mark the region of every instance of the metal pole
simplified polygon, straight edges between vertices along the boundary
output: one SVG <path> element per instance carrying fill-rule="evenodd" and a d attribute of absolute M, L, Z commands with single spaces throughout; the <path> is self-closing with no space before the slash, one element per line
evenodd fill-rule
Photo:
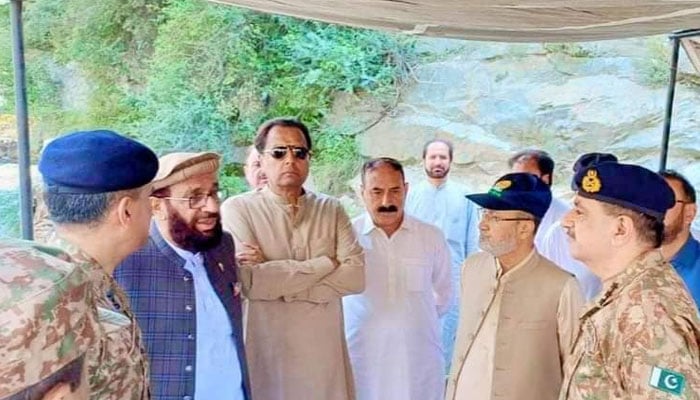
<path fill-rule="evenodd" d="M 20 213 L 22 238 L 29 240 L 33 239 L 32 208 L 32 192 L 30 168 L 30 152 L 28 122 L 27 102 L 25 68 L 22 20 L 22 0 L 10 0 L 11 12 L 11 21 L 13 48 L 13 60 L 15 84 L 15 108 L 17 125 L 18 147 L 18 162 L 20 185 Z"/>
<path fill-rule="evenodd" d="M 667 95 L 666 108 L 663 130 L 659 168 L 659 172 L 666 169 L 668 154 L 668 150 L 671 124 L 675 91 L 679 53 L 680 39 L 677 37 L 672 37 L 672 55 L 670 71 L 670 78 Z"/>

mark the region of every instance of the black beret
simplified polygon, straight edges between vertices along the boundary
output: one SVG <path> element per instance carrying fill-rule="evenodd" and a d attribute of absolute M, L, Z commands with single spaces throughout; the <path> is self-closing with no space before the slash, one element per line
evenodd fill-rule
<path fill-rule="evenodd" d="M 675 197 L 673 191 L 664 179 L 658 174 L 641 166 L 611 162 L 605 162 L 580 169 L 575 175 L 572 184 L 580 196 L 616 205 L 651 216 L 659 221 L 663 221 L 666 211 L 675 205 Z"/>
<path fill-rule="evenodd" d="M 108 130 L 94 130 L 77 132 L 56 138 L 47 145 L 43 151 L 38 166 L 47 190 L 52 192 L 78 194 L 101 193 L 138 188 L 151 181 L 158 170 L 158 159 L 154 152 L 141 143 Z"/>
<path fill-rule="evenodd" d="M 527 212 L 540 219 L 545 215 L 551 203 L 552 195 L 549 186 L 538 177 L 532 174 L 526 173 L 509 173 L 498 179 L 490 190 L 486 193 L 467 195 L 466 197 L 485 209 L 496 210 L 517 210 Z"/>
<path fill-rule="evenodd" d="M 603 153 L 594 152 L 590 153 L 586 153 L 580 156 L 575 162 L 573 166 L 573 172 L 575 173 L 582 168 L 605 162 L 618 162 L 618 158 L 614 154 L 608 153 Z"/>

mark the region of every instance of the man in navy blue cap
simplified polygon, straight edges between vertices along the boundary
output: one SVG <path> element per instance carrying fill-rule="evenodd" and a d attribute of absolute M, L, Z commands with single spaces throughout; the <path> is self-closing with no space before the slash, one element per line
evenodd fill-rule
<path fill-rule="evenodd" d="M 586 299 L 592 299 L 600 290 L 600 280 L 594 275 L 582 264 L 571 257 L 568 246 L 567 236 L 560 223 L 561 218 L 572 208 L 569 203 L 553 196 L 552 201 L 539 226 L 535 238 L 535 244 L 538 252 L 564 270 L 576 276 Z M 551 188 L 553 184 L 555 163 L 551 156 L 545 151 L 536 149 L 527 149 L 519 152 L 509 159 L 510 172 L 525 172 L 533 174 L 539 177 Z M 591 155 L 584 155 L 577 162 L 587 162 Z"/>
<path fill-rule="evenodd" d="M 580 329 L 566 365 L 560 399 L 624 398 L 635 399 L 697 399 L 700 394 L 700 323 L 695 305 L 682 281 L 658 250 L 663 238 L 665 213 L 675 204 L 674 193 L 661 176 L 640 166 L 610 162 L 601 162 L 582 167 L 576 172 L 573 183 L 577 191 L 573 210 L 561 221 L 569 236 L 572 255 L 586 264 L 603 281 L 603 293 L 583 311 L 580 321 Z"/>
<path fill-rule="evenodd" d="M 98 130 L 72 133 L 55 139 L 44 148 L 38 167 L 44 181 L 44 200 L 56 231 L 49 243 L 65 250 L 71 262 L 82 267 L 92 278 L 94 317 L 98 322 L 96 329 L 97 344 L 87 355 L 87 359 L 91 398 L 103 400 L 141 400 L 150 398 L 148 382 L 148 366 L 141 340 L 141 333 L 125 294 L 112 277 L 112 272 L 123 259 L 146 243 L 151 214 L 150 204 L 151 182 L 158 169 L 158 158 L 149 148 L 133 140 L 110 131 Z"/>
<path fill-rule="evenodd" d="M 536 176 L 528 173 L 511 173 L 499 178 L 487 193 L 468 195 L 469 199 L 483 208 L 480 229 L 479 245 L 484 251 L 468 258 L 463 264 L 459 325 L 453 361 L 447 386 L 446 400 L 461 399 L 556 400 L 561 385 L 562 363 L 577 327 L 577 317 L 584 300 L 579 286 L 574 276 L 564 271 L 536 251 L 534 240 L 538 226 L 549 207 L 552 196 L 549 186 Z"/>

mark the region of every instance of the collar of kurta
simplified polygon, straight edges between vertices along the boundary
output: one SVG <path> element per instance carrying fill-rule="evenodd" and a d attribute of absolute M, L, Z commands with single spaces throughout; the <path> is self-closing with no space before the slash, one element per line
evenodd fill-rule
<path fill-rule="evenodd" d="M 520 274 L 520 270 L 525 268 L 526 265 L 532 261 L 537 250 L 533 247 L 530 253 L 520 262 L 507 272 L 504 274 L 502 266 L 498 259 L 494 257 L 497 272 L 496 273 L 496 279 L 499 280 L 505 276 L 508 280 L 516 277 Z"/>
<path fill-rule="evenodd" d="M 375 225 L 369 212 L 365 212 L 361 234 L 366 235 L 370 234 L 375 229 L 379 230 L 379 228 Z M 414 227 L 414 220 L 410 217 L 404 212 L 403 220 L 400 226 L 396 231 L 403 230 L 412 230 Z"/>
<path fill-rule="evenodd" d="M 264 196 L 272 200 L 281 205 L 291 207 L 297 206 L 298 207 L 302 207 L 307 200 L 310 193 L 306 189 L 302 187 L 302 193 L 298 200 L 298 204 L 294 205 L 289 202 L 288 199 L 273 192 L 268 185 L 259 190 Z"/>

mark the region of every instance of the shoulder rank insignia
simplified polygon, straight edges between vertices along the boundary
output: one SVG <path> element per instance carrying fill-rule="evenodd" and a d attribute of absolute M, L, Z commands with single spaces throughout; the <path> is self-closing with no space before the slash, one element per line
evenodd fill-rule
<path fill-rule="evenodd" d="M 592 169 L 587 172 L 586 176 L 582 178 L 581 186 L 584 191 L 588 193 L 596 193 L 601 190 L 602 184 L 599 178 L 596 170 Z"/>

